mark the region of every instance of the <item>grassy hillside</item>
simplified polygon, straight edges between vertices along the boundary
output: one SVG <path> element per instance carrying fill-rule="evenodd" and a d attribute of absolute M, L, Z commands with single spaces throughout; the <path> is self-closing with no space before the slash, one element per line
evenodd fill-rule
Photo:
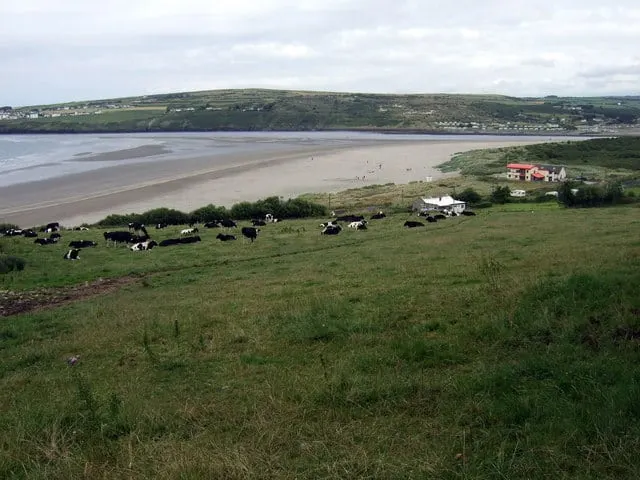
<path fill-rule="evenodd" d="M 336 237 L 320 237 L 318 219 L 267 225 L 255 244 L 216 243 L 214 230 L 202 232 L 203 243 L 134 253 L 122 248 L 99 247 L 83 251 L 77 263 L 62 261 L 63 245 L 40 247 L 23 238 L 0 238 L 1 249 L 28 259 L 26 271 L 0 276 L 3 298 L 57 299 L 64 305 L 2 319 L 0 327 L 0 477 L 7 478 L 471 478 L 637 478 L 640 474 L 639 348 L 640 209 L 629 207 L 595 210 L 483 211 L 476 217 L 453 218 L 414 231 L 401 228 L 407 215 L 396 215 L 373 224 L 367 232 L 346 231 Z M 64 233 L 64 243 L 81 238 L 101 240 L 101 231 Z M 104 289 L 96 279 L 119 278 L 119 283 Z M 80 363 L 70 368 L 64 358 L 79 353 Z M 60 290 L 31 293 L 35 287 L 65 287 Z M 159 238 L 176 235 L 176 227 L 158 234 Z"/>
<path fill-rule="evenodd" d="M 466 152 L 455 156 L 449 161 L 439 166 L 444 171 L 460 171 L 463 175 L 484 176 L 504 173 L 507 164 L 512 162 L 541 164 L 566 165 L 570 177 L 586 176 L 601 179 L 614 175 L 623 178 L 636 178 L 640 176 L 640 137 L 622 137 L 579 141 L 541 144 Z"/>
<path fill-rule="evenodd" d="M 37 111 L 43 118 L 20 118 L 12 120 L 0 120 L 0 133 L 43 132 L 196 131 L 237 130 L 273 130 L 352 129 L 404 131 L 429 131 L 540 134 L 588 131 L 595 133 L 635 126 L 640 115 L 640 97 L 570 98 L 520 98 L 492 95 L 419 94 L 397 95 L 247 89 L 243 90 L 222 90 L 155 95 L 25 107 L 12 112 L 18 116 Z"/>

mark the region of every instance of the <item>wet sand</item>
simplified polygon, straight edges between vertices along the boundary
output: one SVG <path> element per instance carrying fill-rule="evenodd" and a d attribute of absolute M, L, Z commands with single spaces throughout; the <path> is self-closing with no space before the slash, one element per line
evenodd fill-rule
<path fill-rule="evenodd" d="M 67 226 L 96 222 L 110 214 L 140 212 L 153 208 L 164 207 L 190 211 L 210 203 L 228 206 L 240 201 L 251 201 L 273 195 L 291 198 L 306 192 L 332 192 L 374 184 L 405 183 L 430 177 L 434 180 L 455 174 L 446 174 L 434 168 L 456 153 L 483 148 L 494 148 L 544 142 L 549 139 L 523 140 L 514 139 L 468 141 L 450 140 L 390 141 L 344 146 L 301 146 L 279 152 L 235 154 L 182 160 L 170 160 L 152 163 L 123 164 L 68 176 L 0 188 L 0 222 L 8 222 L 26 226 L 58 221 Z"/>

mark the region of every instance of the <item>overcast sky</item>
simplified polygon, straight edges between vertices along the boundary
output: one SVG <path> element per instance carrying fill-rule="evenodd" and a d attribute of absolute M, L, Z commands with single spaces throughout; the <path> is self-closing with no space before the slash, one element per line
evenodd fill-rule
<path fill-rule="evenodd" d="M 19 105 L 208 89 L 254 87 L 392 93 L 497 93 L 520 96 L 559 95 L 640 94 L 640 0 L 406 0 L 0 0 L 0 105 Z"/>

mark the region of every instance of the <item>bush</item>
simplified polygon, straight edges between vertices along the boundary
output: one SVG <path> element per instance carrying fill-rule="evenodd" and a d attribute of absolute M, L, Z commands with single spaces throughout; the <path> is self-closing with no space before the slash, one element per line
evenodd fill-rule
<path fill-rule="evenodd" d="M 623 201 L 624 194 L 620 182 L 615 181 L 607 183 L 603 186 L 595 185 L 576 184 L 571 182 L 564 182 L 559 191 L 558 201 L 568 207 L 579 207 L 586 208 L 617 204 Z M 576 188 L 577 192 L 572 192 Z"/>
<path fill-rule="evenodd" d="M 472 188 L 467 188 L 460 193 L 456 195 L 457 199 L 465 202 L 468 204 L 474 204 L 481 203 L 482 199 L 481 195 Z"/>
<path fill-rule="evenodd" d="M 511 201 L 511 189 L 507 186 L 498 186 L 494 188 L 491 194 L 491 202 L 499 204 L 503 204 L 507 203 Z"/>
<path fill-rule="evenodd" d="M 327 209 L 322 205 L 301 199 L 291 199 L 284 201 L 274 196 L 254 202 L 241 202 L 232 206 L 230 210 L 210 204 L 200 208 L 188 214 L 174 209 L 162 208 L 150 210 L 141 214 L 132 213 L 127 215 L 110 215 L 98 223 L 99 226 L 106 227 L 126 226 L 130 223 L 135 222 L 142 223 L 148 226 L 160 223 L 175 225 L 187 224 L 193 222 L 204 222 L 231 218 L 241 220 L 247 220 L 264 217 L 266 213 L 271 213 L 276 218 L 282 219 L 293 218 L 318 217 L 327 215 Z"/>
<path fill-rule="evenodd" d="M 0 255 L 0 274 L 4 274 L 8 273 L 12 271 L 21 271 L 25 268 L 26 262 L 24 259 L 18 257 L 7 255 Z"/>
<path fill-rule="evenodd" d="M 0 223 L 0 233 L 6 232 L 6 231 L 14 229 L 19 229 L 19 226 L 14 224 L 6 223 Z"/>

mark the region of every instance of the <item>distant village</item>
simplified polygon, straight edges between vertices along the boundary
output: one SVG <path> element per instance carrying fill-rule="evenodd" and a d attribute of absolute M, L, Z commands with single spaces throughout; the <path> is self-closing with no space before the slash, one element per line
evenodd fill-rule
<path fill-rule="evenodd" d="M 48 107 L 40 109 L 14 109 L 8 106 L 0 107 L 0 120 L 15 120 L 45 118 L 51 118 L 75 116 L 99 115 L 109 110 L 130 109 L 135 108 L 135 105 L 122 104 L 84 104 L 86 105 L 70 106 Z"/>

